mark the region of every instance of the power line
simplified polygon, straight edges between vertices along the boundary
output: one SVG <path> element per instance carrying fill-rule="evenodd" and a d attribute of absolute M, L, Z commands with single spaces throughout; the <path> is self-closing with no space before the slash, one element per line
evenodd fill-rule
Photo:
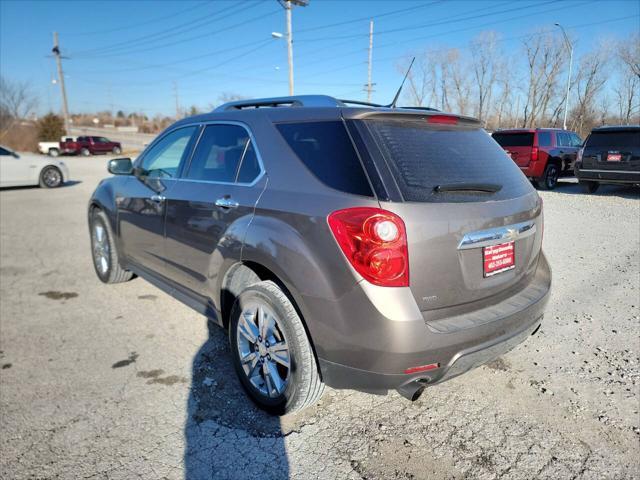
<path fill-rule="evenodd" d="M 158 39 L 157 37 L 164 39 L 168 38 L 206 26 L 235 14 L 238 10 L 236 5 L 232 5 L 222 10 L 212 13 L 196 20 L 192 20 L 175 26 L 148 34 L 112 44 L 79 51 L 74 53 L 74 57 L 83 56 L 102 56 L 118 50 L 129 50 L 132 46 L 134 47 L 138 44 L 145 44 Z M 224 15 L 218 18 L 214 18 L 230 10 L 235 10 L 229 15 Z"/>
<path fill-rule="evenodd" d="M 205 1 L 186 9 L 182 8 L 178 11 L 171 14 L 153 19 L 143 22 L 138 22 L 134 24 L 119 27 L 111 29 L 88 32 L 62 32 L 66 35 L 77 36 L 84 36 L 99 35 L 131 29 L 139 29 L 140 27 L 182 15 L 198 8 L 209 2 Z"/>

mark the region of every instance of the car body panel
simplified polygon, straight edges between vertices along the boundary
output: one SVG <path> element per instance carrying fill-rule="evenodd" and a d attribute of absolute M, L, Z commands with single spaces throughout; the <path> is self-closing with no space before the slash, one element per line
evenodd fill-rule
<path fill-rule="evenodd" d="M 54 166 L 61 172 L 63 184 L 69 180 L 69 170 L 64 162 L 41 156 L 29 153 L 18 152 L 14 152 L 6 147 L 0 147 L 0 182 L 0 187 L 25 186 L 38 185 L 40 181 L 40 176 L 43 169 L 48 166 Z M 10 154 L 3 154 L 7 152 Z"/>

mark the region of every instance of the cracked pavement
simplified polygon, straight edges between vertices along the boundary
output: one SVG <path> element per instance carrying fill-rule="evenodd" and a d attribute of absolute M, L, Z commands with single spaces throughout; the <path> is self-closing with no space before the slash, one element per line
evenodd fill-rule
<path fill-rule="evenodd" d="M 639 357 L 640 353 L 640 202 L 638 189 L 605 186 L 595 195 L 583 195 L 574 181 L 561 182 L 557 191 L 541 193 L 545 201 L 545 249 L 554 272 L 553 294 L 540 332 L 510 353 L 488 365 L 428 390 L 413 404 L 393 392 L 383 397 L 350 391 L 328 390 L 318 405 L 294 416 L 275 418 L 258 411 L 244 395 L 232 367 L 225 333 L 202 317 L 141 279 L 113 286 L 99 283 L 91 263 L 85 208 L 90 195 L 99 179 L 106 175 L 106 157 L 65 158 L 76 183 L 54 190 L 19 188 L 0 191 L 0 478 L 179 479 L 283 479 L 534 479 L 628 479 L 640 477 Z"/>

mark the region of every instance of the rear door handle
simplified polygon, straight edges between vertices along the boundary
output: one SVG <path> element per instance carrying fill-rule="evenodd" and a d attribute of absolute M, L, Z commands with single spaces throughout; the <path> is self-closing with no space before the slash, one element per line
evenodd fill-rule
<path fill-rule="evenodd" d="M 167 198 L 161 195 L 153 195 L 149 198 L 153 201 L 157 203 L 162 203 Z"/>
<path fill-rule="evenodd" d="M 239 204 L 238 202 L 234 200 L 229 198 L 223 197 L 224 198 L 220 198 L 215 201 L 215 205 L 222 208 L 236 208 L 240 205 Z"/>

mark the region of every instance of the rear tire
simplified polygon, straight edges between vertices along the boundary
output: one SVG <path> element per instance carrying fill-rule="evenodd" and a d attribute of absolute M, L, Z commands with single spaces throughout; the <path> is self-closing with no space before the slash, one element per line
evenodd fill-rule
<path fill-rule="evenodd" d="M 119 283 L 127 281 L 133 277 L 133 273 L 122 268 L 119 262 L 119 255 L 107 215 L 102 210 L 96 209 L 91 213 L 90 228 L 92 255 L 94 268 L 99 279 L 104 283 Z"/>
<path fill-rule="evenodd" d="M 89 149 L 85 148 L 81 148 L 80 153 L 83 156 L 89 156 L 91 153 Z"/>
<path fill-rule="evenodd" d="M 586 192 L 591 194 L 595 193 L 598 189 L 600 185 L 600 183 L 595 181 L 579 181 L 579 184 L 583 187 Z"/>
<path fill-rule="evenodd" d="M 63 181 L 63 177 L 61 171 L 57 167 L 53 166 L 46 166 L 41 172 L 40 177 L 39 184 L 41 188 L 56 188 L 60 186 Z"/>
<path fill-rule="evenodd" d="M 324 393 L 324 385 L 321 379 L 317 363 L 302 321 L 292 303 L 283 291 L 273 281 L 264 281 L 252 285 L 243 290 L 237 298 L 231 311 L 229 333 L 233 361 L 236 372 L 244 388 L 255 403 L 261 408 L 273 414 L 287 414 L 301 410 L 316 403 Z M 257 319 L 263 318 L 262 323 Z"/>
<path fill-rule="evenodd" d="M 559 166 L 553 163 L 549 163 L 546 167 L 543 174 L 542 178 L 540 178 L 538 182 L 539 186 L 542 190 L 552 190 L 556 188 L 560 172 Z"/>
<path fill-rule="evenodd" d="M 48 154 L 50 157 L 54 157 L 54 158 L 59 156 L 60 154 L 59 150 L 55 148 L 51 148 L 50 150 L 49 148 Z"/>

